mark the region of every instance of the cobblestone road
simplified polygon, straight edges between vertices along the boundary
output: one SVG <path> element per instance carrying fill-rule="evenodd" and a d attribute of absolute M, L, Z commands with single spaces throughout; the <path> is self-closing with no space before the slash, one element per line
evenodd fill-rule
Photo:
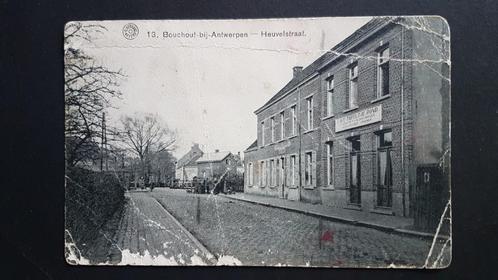
<path fill-rule="evenodd" d="M 92 263 L 104 263 L 125 265 L 129 264 L 144 265 L 185 265 L 189 264 L 200 265 L 209 263 L 208 257 L 196 243 L 176 224 L 173 219 L 157 201 L 146 192 L 131 192 L 126 194 L 126 204 L 119 220 L 113 228 L 106 228 L 101 233 L 101 237 L 93 244 L 92 257 Z M 109 241 L 113 246 L 99 246 Z"/>
<path fill-rule="evenodd" d="M 405 266 L 422 266 L 430 249 L 431 241 L 392 234 L 372 229 L 322 220 L 302 214 L 274 208 L 237 201 L 214 195 L 198 195 L 187 193 L 183 190 L 155 189 L 150 195 L 155 198 L 213 253 L 218 256 L 226 255 L 235 257 L 245 265 L 286 265 L 387 267 L 391 264 Z M 160 244 L 158 237 L 154 237 L 155 243 Z"/>

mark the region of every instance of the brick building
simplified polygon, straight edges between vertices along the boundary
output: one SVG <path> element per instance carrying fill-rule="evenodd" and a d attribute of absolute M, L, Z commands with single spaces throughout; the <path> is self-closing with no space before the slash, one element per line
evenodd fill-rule
<path fill-rule="evenodd" d="M 426 167 L 436 168 L 448 178 L 449 122 L 449 72 L 446 62 L 449 58 L 449 29 L 444 19 L 438 17 L 410 18 L 374 18 L 305 68 L 294 67 L 292 80 L 255 112 L 257 116 L 257 139 L 245 152 L 245 192 L 359 210 L 399 216 L 413 217 L 417 209 L 416 205 L 427 198 L 419 194 L 419 169 Z M 439 200 L 448 199 L 447 180 L 443 185 Z"/>
<path fill-rule="evenodd" d="M 231 152 L 215 150 L 215 153 L 206 153 L 196 161 L 197 166 L 198 170 L 197 176 L 200 178 L 219 178 L 229 171 L 237 172 L 237 167 L 240 163 L 240 159 L 237 160 L 238 157 L 233 155 Z"/>

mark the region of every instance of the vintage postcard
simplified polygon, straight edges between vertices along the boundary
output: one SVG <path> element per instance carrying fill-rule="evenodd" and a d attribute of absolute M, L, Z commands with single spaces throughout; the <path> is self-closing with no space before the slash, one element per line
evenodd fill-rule
<path fill-rule="evenodd" d="M 144 20 L 68 22 L 64 27 L 65 117 L 65 260 L 72 265 L 213 265 L 390 268 L 445 268 L 451 263 L 452 240 L 450 184 L 450 29 L 445 19 L 438 16 L 386 16 L 378 17 L 205 20 Z"/>

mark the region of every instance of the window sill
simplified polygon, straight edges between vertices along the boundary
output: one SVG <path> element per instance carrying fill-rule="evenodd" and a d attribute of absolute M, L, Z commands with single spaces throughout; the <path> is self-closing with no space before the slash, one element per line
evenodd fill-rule
<path fill-rule="evenodd" d="M 311 190 L 316 188 L 313 186 L 303 186 L 304 189 Z"/>
<path fill-rule="evenodd" d="M 371 103 L 375 103 L 389 98 L 392 96 L 390 94 L 386 94 L 388 95 L 385 95 L 381 97 L 379 97 L 371 101 Z"/>
<path fill-rule="evenodd" d="M 296 189 L 299 187 L 295 186 L 287 186 L 288 189 Z"/>
<path fill-rule="evenodd" d="M 322 188 L 322 190 L 327 191 L 335 191 L 335 190 L 334 186 L 326 186 Z"/>
<path fill-rule="evenodd" d="M 343 113 L 347 113 L 358 109 L 360 108 L 357 106 L 355 107 L 344 110 L 343 109 Z"/>
<path fill-rule="evenodd" d="M 347 209 L 359 211 L 362 211 L 362 206 L 360 204 L 348 203 L 347 204 L 344 208 Z"/>
<path fill-rule="evenodd" d="M 290 136 L 286 139 L 288 140 L 292 139 L 296 137 L 297 137 L 297 135 L 294 135 Z"/>
<path fill-rule="evenodd" d="M 334 117 L 336 115 L 333 114 L 329 116 L 327 116 L 321 119 L 322 120 L 326 120 Z"/>
<path fill-rule="evenodd" d="M 369 212 L 383 215 L 394 216 L 394 213 L 391 208 L 387 207 L 380 207 L 378 206 Z"/>
<path fill-rule="evenodd" d="M 283 142 L 287 140 L 289 138 L 284 138 L 276 142 L 277 144 Z"/>
<path fill-rule="evenodd" d="M 313 132 L 317 130 L 317 128 L 312 128 L 314 129 L 310 129 L 303 132 L 303 134 L 307 134 Z"/>

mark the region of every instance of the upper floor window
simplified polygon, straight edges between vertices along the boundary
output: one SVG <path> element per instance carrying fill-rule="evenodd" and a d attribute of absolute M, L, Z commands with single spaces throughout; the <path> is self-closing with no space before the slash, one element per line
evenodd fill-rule
<path fill-rule="evenodd" d="M 284 130 L 285 125 L 284 127 L 285 121 L 284 114 L 283 110 L 280 114 L 280 140 L 284 139 L 285 135 Z"/>
<path fill-rule="evenodd" d="M 327 84 L 326 103 L 326 112 L 327 116 L 332 116 L 333 114 L 333 105 L 334 85 L 334 77 L 332 76 L 327 79 Z"/>
<path fill-rule="evenodd" d="M 275 142 L 275 121 L 274 117 L 271 117 L 270 123 L 271 127 L 271 142 Z"/>
<path fill-rule="evenodd" d="M 308 130 L 313 129 L 313 98 L 312 96 L 306 99 L 307 105 L 307 126 Z"/>
<path fill-rule="evenodd" d="M 291 107 L 291 135 L 295 135 L 297 130 L 296 128 L 297 124 L 297 116 L 296 111 L 296 107 L 295 105 Z"/>
<path fill-rule="evenodd" d="M 357 62 L 356 62 L 349 67 L 349 87 L 348 104 L 348 108 L 356 108 L 358 105 L 358 66 Z"/>
<path fill-rule="evenodd" d="M 378 54 L 377 63 L 377 98 L 385 96 L 389 94 L 389 67 L 390 53 L 389 48 L 390 47 L 386 46 L 378 51 L 377 56 Z"/>

